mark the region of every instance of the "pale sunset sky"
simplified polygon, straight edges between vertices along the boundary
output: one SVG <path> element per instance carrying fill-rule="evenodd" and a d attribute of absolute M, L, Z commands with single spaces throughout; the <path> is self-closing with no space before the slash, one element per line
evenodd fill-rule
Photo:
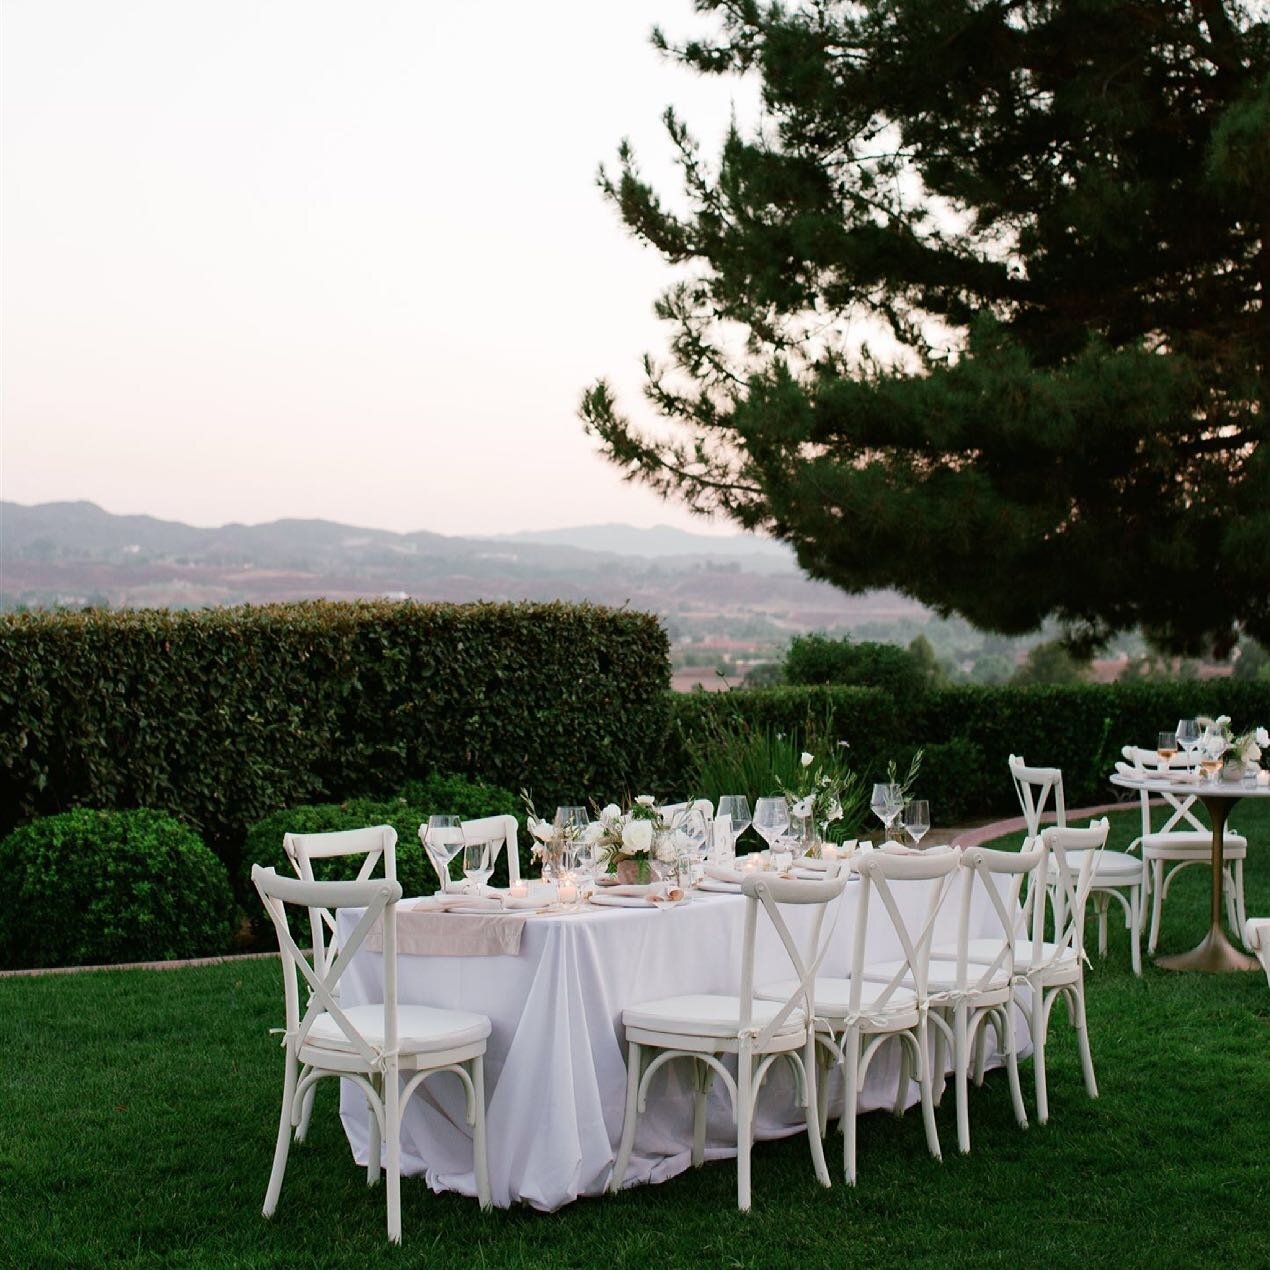
<path fill-rule="evenodd" d="M 5 0 L 3 22 L 3 414 L 0 420 L 0 495 L 21 503 L 88 498 L 117 513 L 145 513 L 205 525 L 302 515 L 393 529 L 482 534 L 612 520 L 711 528 L 627 483 L 599 456 L 575 414 L 581 389 L 606 374 L 639 418 L 640 354 L 665 348 L 650 306 L 670 274 L 654 254 L 631 240 L 593 183 L 597 166 L 629 135 L 647 172 L 668 193 L 678 189 L 659 115 L 674 103 L 712 152 L 731 116 L 754 118 L 754 85 L 702 80 L 666 62 L 647 43 L 655 22 L 674 36 L 703 29 L 688 0 L 569 0 L 441 4 L 428 0 Z"/>

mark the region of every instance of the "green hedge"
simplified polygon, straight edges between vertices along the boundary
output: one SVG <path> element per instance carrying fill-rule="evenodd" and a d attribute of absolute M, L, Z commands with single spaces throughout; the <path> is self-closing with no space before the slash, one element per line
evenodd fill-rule
<path fill-rule="evenodd" d="M 903 764 L 917 745 L 927 753 L 915 793 L 930 799 L 935 822 L 947 825 L 1008 812 L 1016 805 L 1005 762 L 1012 751 L 1031 763 L 1062 767 L 1069 806 L 1108 801 L 1116 794 L 1106 781 L 1123 744 L 1153 746 L 1158 732 L 1172 727 L 1181 716 L 1227 713 L 1239 728 L 1270 721 L 1270 684 L 1218 680 L 1144 684 L 1014 687 L 955 686 L 901 698 L 874 689 L 845 687 L 742 689 L 720 694 L 690 694 L 674 698 L 670 739 L 663 766 L 663 784 L 677 785 L 674 774 L 686 768 L 692 748 L 711 732 L 711 722 L 740 717 L 755 725 L 804 735 L 808 732 L 848 741 L 855 766 L 869 773 L 880 773 L 890 758 Z"/>
<path fill-rule="evenodd" d="M 24 824 L 0 843 L 0 965 L 13 968 L 113 963 L 213 955 L 228 951 L 233 905 L 226 868 L 190 829 L 163 813 L 146 809 L 118 812 L 81 809 Z"/>
<path fill-rule="evenodd" d="M 161 808 L 182 816 L 233 866 L 246 828 L 276 809 L 304 802 L 394 791 L 423 772 L 441 770 L 532 793 L 543 806 L 590 796 L 608 798 L 650 783 L 667 729 L 669 670 L 667 639 L 655 616 L 586 605 L 358 603 L 315 603 L 182 612 L 159 610 L 9 615 L 0 620 L 0 833 L 22 819 L 79 806 Z"/>

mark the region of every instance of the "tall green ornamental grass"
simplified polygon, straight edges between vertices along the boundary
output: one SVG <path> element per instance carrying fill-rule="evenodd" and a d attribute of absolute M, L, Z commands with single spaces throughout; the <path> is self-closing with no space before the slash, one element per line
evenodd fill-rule
<path fill-rule="evenodd" d="M 753 803 L 760 796 L 780 796 L 783 787 L 795 790 L 805 775 L 800 756 L 808 750 L 831 777 L 843 780 L 842 818 L 829 826 L 828 837 L 832 842 L 858 836 L 869 814 L 866 774 L 853 770 L 849 747 L 834 739 L 828 725 L 809 716 L 799 728 L 786 731 L 756 725 L 743 718 L 717 716 L 708 718 L 688 748 L 693 793 L 716 802 L 722 795 L 743 794 Z"/>

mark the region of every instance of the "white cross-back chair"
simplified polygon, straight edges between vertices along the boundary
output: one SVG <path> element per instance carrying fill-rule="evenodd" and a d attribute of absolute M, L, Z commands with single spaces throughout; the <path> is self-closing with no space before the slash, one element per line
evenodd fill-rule
<path fill-rule="evenodd" d="M 1174 876 L 1189 865 L 1211 866 L 1212 831 L 1194 813 L 1195 795 L 1184 797 L 1144 786 L 1140 792 L 1142 833 L 1129 847 L 1130 852 L 1140 847 L 1145 872 L 1146 892 L 1150 899 L 1150 921 L 1146 952 L 1153 955 L 1157 947 L 1163 904 Z M 1224 834 L 1223 888 L 1230 928 L 1242 933 L 1246 922 L 1243 875 L 1248 840 L 1227 824 Z M 1121 752 L 1128 763 L 1119 765 L 1124 774 L 1138 780 L 1159 774 L 1161 760 L 1155 751 L 1126 745 Z M 1151 797 L 1163 798 L 1169 814 L 1160 829 L 1151 828 Z M 1177 770 L 1195 770 L 1192 757 L 1180 753 L 1169 760 L 1168 767 Z M 1142 904 L 1141 924 L 1146 925 L 1146 903 Z"/>
<path fill-rule="evenodd" d="M 977 846 L 963 850 L 961 860 L 957 939 L 954 947 L 933 949 L 928 981 L 930 1019 L 935 1025 L 934 1070 L 943 1076 L 945 1043 L 952 1049 L 959 1148 L 963 1153 L 970 1151 L 968 1092 L 970 1062 L 974 1054 L 976 1084 L 982 1084 L 989 1024 L 996 1033 L 998 1049 L 1005 1057 L 1015 1117 L 1022 1128 L 1028 1124 L 1020 1086 L 1012 1013 L 1014 994 L 1016 942 L 1027 937 L 1027 917 L 1020 903 L 1022 883 L 1028 878 L 1031 892 L 1044 888 L 1044 850 L 1040 838 L 1029 838 L 1022 852 L 999 851 Z M 976 894 L 984 895 L 1000 929 L 991 936 L 971 938 L 970 929 L 977 913 L 973 901 Z M 944 1084 L 941 1078 L 934 1098 L 938 1104 Z"/>
<path fill-rule="evenodd" d="M 1146 871 L 1141 859 L 1125 852 L 1101 850 L 1099 854 L 1097 869 L 1090 884 L 1097 920 L 1099 956 L 1106 957 L 1108 949 L 1108 923 L 1110 902 L 1114 898 L 1124 910 L 1126 927 L 1130 935 L 1131 964 L 1135 975 L 1141 975 L 1141 919 L 1146 883 Z M 1057 827 L 1067 826 L 1060 768 L 1030 767 L 1020 758 L 1011 754 L 1008 765 L 1024 812 L 1029 837 L 1038 836 L 1047 799 L 1052 793 Z M 1048 883 L 1061 907 L 1066 888 L 1057 886 L 1055 857 L 1051 856 L 1048 866 Z M 1070 862 L 1073 868 L 1079 869 L 1080 861 L 1073 852 Z"/>
<path fill-rule="evenodd" d="M 386 1156 L 388 1236 L 400 1243 L 400 1130 L 402 1113 L 412 1094 L 428 1078 L 446 1071 L 460 1078 L 467 1096 L 467 1119 L 474 1133 L 474 1171 L 481 1208 L 490 1207 L 485 1141 L 483 1058 L 491 1026 L 488 1017 L 473 1013 L 420 1006 L 398 1006 L 396 998 L 396 904 L 401 895 L 400 883 L 390 879 L 338 882 L 295 880 L 256 865 L 251 878 L 275 927 L 280 947 L 285 1003 L 285 1065 L 283 1098 L 274 1160 L 263 1209 L 266 1218 L 275 1212 L 285 1172 L 292 1132 L 311 1086 L 324 1077 L 338 1076 L 359 1086 L 370 1108 L 370 1140 L 367 1169 L 368 1185 L 380 1180 L 382 1141 Z M 306 958 L 289 933 L 287 905 L 334 910 L 341 907 L 365 909 L 343 947 L 326 963 Z M 337 994 L 338 982 L 372 929 L 383 922 L 383 1003 L 344 1007 Z M 301 1014 L 300 979 L 308 988 L 307 1006 Z"/>
<path fill-rule="evenodd" d="M 301 881 L 315 881 L 313 861 L 360 856 L 364 857 L 356 875 L 357 882 L 369 880 L 382 859 L 383 875 L 388 880 L 396 880 L 396 830 L 387 824 L 352 830 L 303 834 L 285 833 L 283 840 L 284 851 Z M 335 914 L 326 908 L 309 908 L 309 917 L 313 953 L 316 965 L 326 968 L 338 953 L 338 938 Z M 295 1130 L 296 1141 L 302 1141 L 306 1137 L 316 1089 L 310 1085 Z"/>
<path fill-rule="evenodd" d="M 880 849 L 853 857 L 852 866 L 862 879 L 857 894 L 850 977 L 842 978 L 821 977 L 815 982 L 814 1009 L 822 1027 L 822 1046 L 835 1051 L 844 1071 L 844 1101 L 841 1123 L 844 1139 L 844 1169 L 848 1184 L 856 1183 L 857 1106 L 871 1060 L 886 1042 L 897 1037 L 902 1049 L 895 1107 L 897 1115 L 904 1110 L 911 1080 L 918 1081 L 928 1148 L 935 1159 L 942 1159 L 935 1122 L 928 1040 L 928 966 L 934 930 L 959 864 L 959 852 L 950 848 L 934 848 L 917 854 L 896 854 Z M 869 929 L 875 916 L 874 895 L 888 921 L 893 938 L 903 952 L 899 959 L 870 963 L 866 954 Z M 920 924 L 907 920 L 897 899 L 896 888 L 920 884 L 928 892 Z"/>
<path fill-rule="evenodd" d="M 722 1079 L 728 1091 L 737 1128 L 737 1203 L 742 1212 L 751 1205 L 751 1153 L 756 1102 L 763 1080 L 777 1059 L 784 1058 L 792 1068 L 799 1104 L 805 1107 L 808 1138 L 817 1179 L 824 1187 L 830 1185 L 817 1115 L 816 1062 L 816 1026 L 810 1007 L 809 989 L 825 956 L 846 876 L 829 874 L 824 881 L 804 881 L 759 874 L 742 880 L 746 909 L 739 995 L 692 995 L 661 999 L 622 1011 L 628 1047 L 625 1120 L 609 1189 L 621 1189 L 633 1149 L 638 1115 L 645 1107 L 649 1082 L 662 1066 L 677 1059 L 690 1059 L 694 1069 L 694 1118 L 692 1162 L 698 1168 L 704 1160 L 707 1098 L 715 1076 Z M 778 936 L 795 976 L 790 991 L 779 999 L 762 999 L 754 990 L 756 940 L 760 908 Z M 807 937 L 801 949 L 781 910 L 784 905 L 814 906 Z M 728 1054 L 736 1055 L 737 1073 L 734 1079 L 721 1059 Z M 826 928 L 825 915 L 833 904 L 833 919 Z"/>
<path fill-rule="evenodd" d="M 1051 827 L 1042 832 L 1041 839 L 1047 859 L 1047 872 L 1059 879 L 1053 887 L 1031 886 L 1023 912 L 1032 929 L 1030 940 L 1015 942 L 1015 987 L 1029 989 L 1028 1009 L 1032 1044 L 1038 1122 L 1044 1125 L 1048 1120 L 1046 1049 L 1050 1016 L 1056 999 L 1064 998 L 1075 1034 L 1088 1097 L 1097 1098 L 1098 1092 L 1088 1035 L 1083 972 L 1087 960 L 1084 948 L 1085 911 L 1109 828 L 1106 817 L 1083 829 Z M 1047 904 L 1052 918 L 1053 939 L 1045 940 Z"/>

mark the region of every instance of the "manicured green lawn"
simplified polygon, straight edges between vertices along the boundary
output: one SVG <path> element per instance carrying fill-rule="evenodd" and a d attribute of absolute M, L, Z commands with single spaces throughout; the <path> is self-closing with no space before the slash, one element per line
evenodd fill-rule
<path fill-rule="evenodd" d="M 754 1156 L 755 1208 L 744 1219 L 734 1211 L 735 1169 L 721 1162 L 663 1185 L 580 1203 L 552 1216 L 521 1210 L 481 1215 L 472 1201 L 432 1194 L 417 1180 L 403 1183 L 404 1246 L 396 1251 L 385 1243 L 382 1188 L 369 1193 L 339 1129 L 335 1084 L 321 1086 L 309 1140 L 293 1152 L 278 1214 L 268 1222 L 259 1213 L 269 1169 L 281 1081 L 281 1053 L 267 1029 L 280 1021 L 278 966 L 269 960 L 174 972 L 114 972 L 0 982 L 0 1264 L 7 1265 L 542 1265 L 1010 1264 L 1251 1265 L 1270 1262 L 1270 994 L 1264 976 L 1179 976 L 1149 968 L 1140 982 L 1129 974 L 1126 932 L 1115 927 L 1111 955 L 1088 975 L 1090 1029 L 1102 1097 L 1088 1101 L 1061 1006 L 1051 1036 L 1049 1126 L 1017 1129 L 1002 1076 L 994 1073 L 972 1103 L 973 1154 L 957 1156 L 951 1096 L 939 1111 L 944 1164 L 927 1157 L 919 1115 L 872 1114 L 861 1121 L 859 1187 L 815 1186 L 803 1139 L 759 1145 Z M 1203 934 L 1208 876 L 1193 870 L 1176 885 L 1165 911 L 1165 951 L 1183 951 Z M 1249 912 L 1270 914 L 1270 810 L 1249 804 L 1233 817 L 1250 839 Z M 1128 843 L 1137 817 L 1133 812 L 1113 819 L 1113 845 Z M 828 1155 L 838 1177 L 841 1139 L 832 1137 Z M 1031 1063 L 1022 1072 L 1030 1111 Z"/>

